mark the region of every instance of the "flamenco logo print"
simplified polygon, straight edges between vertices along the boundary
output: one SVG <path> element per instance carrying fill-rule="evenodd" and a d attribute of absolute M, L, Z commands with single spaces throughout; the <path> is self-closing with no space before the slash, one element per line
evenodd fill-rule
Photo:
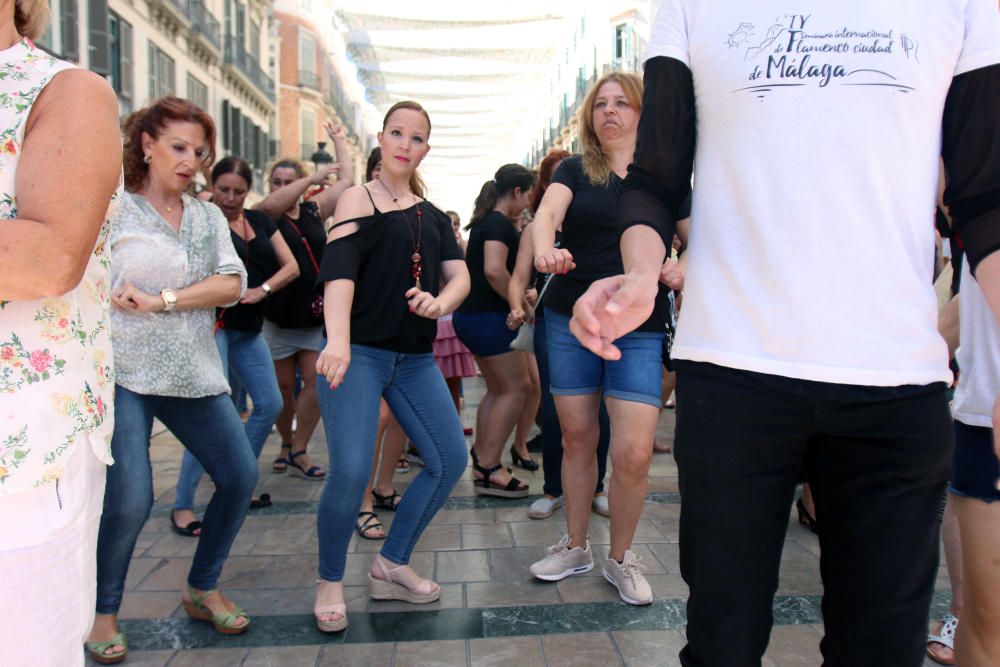
<path fill-rule="evenodd" d="M 834 86 L 856 86 L 888 89 L 896 93 L 906 94 L 916 89 L 906 83 L 899 70 L 903 64 L 919 64 L 919 41 L 910 35 L 892 28 L 865 26 L 839 26 L 828 30 L 811 14 L 787 14 L 765 23 L 739 22 L 728 35 L 724 43 L 726 49 L 738 51 L 746 68 L 746 80 L 754 84 L 732 91 L 738 93 L 751 93 L 763 101 L 767 95 L 781 90 L 812 86 L 823 88 Z"/>

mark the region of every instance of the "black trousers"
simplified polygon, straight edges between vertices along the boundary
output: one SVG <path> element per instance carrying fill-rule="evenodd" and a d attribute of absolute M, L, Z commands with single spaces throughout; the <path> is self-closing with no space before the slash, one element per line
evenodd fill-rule
<path fill-rule="evenodd" d="M 709 364 L 678 361 L 676 452 L 681 493 L 680 568 L 689 588 L 687 644 L 680 656 L 684 667 L 750 667 L 760 665 L 769 641 L 780 560 L 795 490 L 804 465 L 815 499 L 820 535 L 825 633 L 821 646 L 825 667 L 916 667 L 923 663 L 929 607 L 937 572 L 939 548 L 938 506 L 948 478 L 953 433 L 944 384 L 882 388 L 819 383 L 735 370 Z"/>

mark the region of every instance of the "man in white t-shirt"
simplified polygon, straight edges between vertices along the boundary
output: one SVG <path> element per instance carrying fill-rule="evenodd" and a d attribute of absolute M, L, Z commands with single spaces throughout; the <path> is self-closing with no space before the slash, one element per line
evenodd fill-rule
<path fill-rule="evenodd" d="M 1000 19 L 996 0 L 924 0 L 790 4 L 781 0 L 664 0 L 651 37 L 636 157 L 620 199 L 621 247 L 627 274 L 599 282 L 576 304 L 573 330 L 587 347 L 607 358 L 617 358 L 613 341 L 647 318 L 673 232 L 672 215 L 695 181 L 683 315 L 673 350 L 678 374 L 677 458 L 682 496 L 680 539 L 682 573 L 689 586 L 687 645 L 680 657 L 685 667 L 758 665 L 767 647 L 782 546 L 796 485 L 804 469 L 815 496 L 822 554 L 825 632 L 821 646 L 826 665 L 921 665 L 928 612 L 938 564 L 938 506 L 948 478 L 952 436 L 946 393 L 950 376 L 946 346 L 936 331 L 936 301 L 933 287 L 934 219 L 939 159 L 944 158 L 949 182 L 945 198 L 983 291 L 1000 305 Z"/>

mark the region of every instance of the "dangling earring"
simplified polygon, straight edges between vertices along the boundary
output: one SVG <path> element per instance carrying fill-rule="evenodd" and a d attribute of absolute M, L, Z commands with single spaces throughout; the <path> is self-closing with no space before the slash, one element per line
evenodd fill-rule
<path fill-rule="evenodd" d="M 144 163 L 149 164 L 151 163 L 151 154 L 145 154 L 143 159 Z"/>

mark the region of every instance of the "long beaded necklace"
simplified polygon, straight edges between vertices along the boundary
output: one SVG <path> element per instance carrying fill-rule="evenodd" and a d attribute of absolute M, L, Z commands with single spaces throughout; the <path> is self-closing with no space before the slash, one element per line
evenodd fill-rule
<path fill-rule="evenodd" d="M 415 285 L 418 290 L 422 290 L 421 284 L 422 268 L 422 257 L 420 252 L 422 237 L 422 213 L 419 205 L 419 201 L 415 202 L 416 216 L 417 220 L 416 227 L 416 234 L 414 234 L 410 219 L 403 208 L 399 203 L 399 198 L 393 191 L 389 189 L 381 178 L 378 178 L 380 184 L 392 200 L 402 214 L 406 223 L 407 229 L 410 234 L 413 247 L 413 252 L 410 258 L 411 262 L 411 275 L 415 282 Z"/>

